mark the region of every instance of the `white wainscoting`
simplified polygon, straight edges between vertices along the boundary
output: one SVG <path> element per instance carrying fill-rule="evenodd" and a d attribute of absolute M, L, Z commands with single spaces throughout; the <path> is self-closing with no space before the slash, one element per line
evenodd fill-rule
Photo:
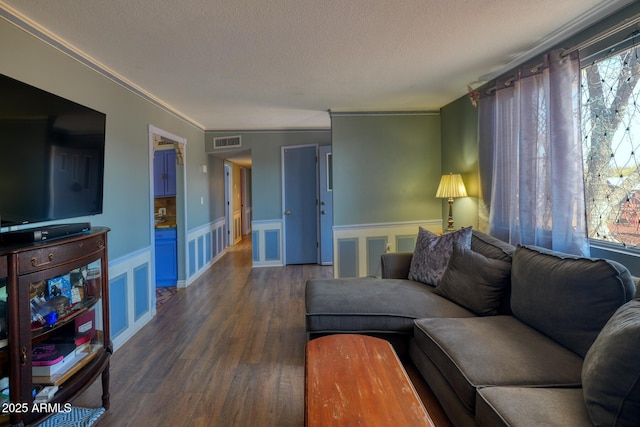
<path fill-rule="evenodd" d="M 386 252 L 408 252 L 414 249 L 419 227 L 424 228 L 435 233 L 442 233 L 442 219 L 429 220 L 395 223 L 387 223 L 337 226 L 333 226 L 334 246 L 334 278 L 348 277 L 381 276 L 380 264 L 380 256 Z"/>
<path fill-rule="evenodd" d="M 110 325 L 111 335 L 114 351 L 120 347 L 155 316 L 155 286 L 153 280 L 155 276 L 153 269 L 151 246 L 130 254 L 126 256 L 109 262 Z"/>
<path fill-rule="evenodd" d="M 252 221 L 252 251 L 253 267 L 284 266 L 283 255 L 283 225 L 282 220 L 263 220 L 261 221 Z"/>
<path fill-rule="evenodd" d="M 225 238 L 226 226 L 224 217 L 215 221 L 196 228 L 191 230 L 187 234 L 187 246 L 186 251 L 187 255 L 186 276 L 186 281 L 178 281 L 178 287 L 186 287 L 193 283 L 201 275 L 226 252 L 225 243 Z"/>

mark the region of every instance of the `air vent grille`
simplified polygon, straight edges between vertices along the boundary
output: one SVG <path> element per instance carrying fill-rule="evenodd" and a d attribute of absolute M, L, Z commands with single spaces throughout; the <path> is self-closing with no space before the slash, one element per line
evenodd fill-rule
<path fill-rule="evenodd" d="M 214 149 L 235 148 L 241 146 L 241 136 L 230 136 L 228 137 L 218 137 L 213 139 Z"/>

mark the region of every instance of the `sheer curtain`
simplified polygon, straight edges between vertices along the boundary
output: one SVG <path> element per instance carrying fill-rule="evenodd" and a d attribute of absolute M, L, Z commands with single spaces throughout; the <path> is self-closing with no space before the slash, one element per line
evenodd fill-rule
<path fill-rule="evenodd" d="M 541 65 L 514 70 L 514 76 L 498 80 L 495 90 L 483 93 L 478 103 L 479 115 L 479 163 L 481 196 L 489 233 L 513 244 L 530 244 L 579 255 L 589 255 L 584 194 L 583 167 L 580 131 L 580 68 L 577 53 L 563 56 L 557 51 L 544 56 Z"/>

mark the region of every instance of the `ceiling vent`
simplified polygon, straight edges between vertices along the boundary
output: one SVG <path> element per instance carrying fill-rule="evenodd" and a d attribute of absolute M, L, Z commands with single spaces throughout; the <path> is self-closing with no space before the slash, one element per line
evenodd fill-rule
<path fill-rule="evenodd" d="M 231 136 L 229 137 L 218 137 L 213 139 L 214 149 L 236 148 L 241 146 L 241 136 Z"/>

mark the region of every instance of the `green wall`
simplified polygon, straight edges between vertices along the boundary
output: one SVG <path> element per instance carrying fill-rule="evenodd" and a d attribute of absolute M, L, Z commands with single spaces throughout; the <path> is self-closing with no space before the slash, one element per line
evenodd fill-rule
<path fill-rule="evenodd" d="M 77 220 L 111 227 L 109 253 L 111 259 L 118 258 L 147 247 L 151 244 L 150 174 L 148 131 L 149 124 L 173 134 L 187 139 L 186 161 L 187 191 L 186 195 L 188 216 L 184 222 L 188 230 L 211 221 L 208 177 L 201 172 L 200 166 L 209 162 L 203 146 L 205 133 L 181 119 L 165 111 L 96 72 L 62 52 L 39 40 L 7 21 L 0 19 L 0 73 L 64 97 L 107 114 L 104 202 L 104 214 Z M 200 203 L 200 196 L 205 197 L 205 204 Z M 180 178 L 179 185 L 184 185 L 184 180 Z"/>
<path fill-rule="evenodd" d="M 327 130 L 284 130 L 282 131 L 205 131 L 205 148 L 206 152 L 224 156 L 223 151 L 213 149 L 213 138 L 225 136 L 241 136 L 242 150 L 250 150 L 252 159 L 251 176 L 252 220 L 270 220 L 282 218 L 282 189 L 281 166 L 281 146 L 317 144 L 318 146 L 331 144 L 331 132 Z"/>
<path fill-rule="evenodd" d="M 441 172 L 440 114 L 436 113 L 414 114 L 405 113 L 372 115 L 362 114 L 332 114 L 332 127 L 334 186 L 334 225 L 339 226 L 427 220 L 441 217 L 441 204 L 435 195 Z"/>
<path fill-rule="evenodd" d="M 442 173 L 461 173 L 469 197 L 456 199 L 453 207 L 454 227 L 472 226 L 478 228 L 478 194 L 479 189 L 478 174 L 478 147 L 477 130 L 478 120 L 477 109 L 473 107 L 468 97 L 464 96 L 447 105 L 441 109 L 442 143 Z M 448 215 L 448 202 L 442 199 L 442 216 L 444 220 L 444 227 L 446 227 Z"/>
<path fill-rule="evenodd" d="M 225 191 L 224 182 L 224 160 L 217 158 L 213 156 L 209 156 L 208 163 L 209 186 L 211 197 L 209 202 L 211 215 L 212 219 L 221 218 L 225 217 L 224 198 Z"/>

